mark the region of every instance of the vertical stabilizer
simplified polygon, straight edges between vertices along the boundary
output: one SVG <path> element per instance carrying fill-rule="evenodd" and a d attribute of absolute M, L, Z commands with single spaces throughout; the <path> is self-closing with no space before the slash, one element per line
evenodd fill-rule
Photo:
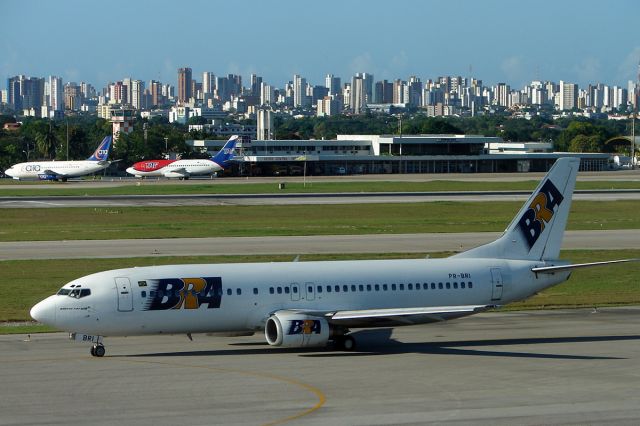
<path fill-rule="evenodd" d="M 89 161 L 107 161 L 109 154 L 112 140 L 112 136 L 106 136 L 99 145 L 94 152 L 92 156 L 87 159 Z"/>
<path fill-rule="evenodd" d="M 212 157 L 211 156 L 211 160 L 223 168 L 226 168 L 231 160 L 235 154 L 235 149 L 237 144 L 239 140 L 239 136 L 235 135 L 230 137 L 221 150 Z"/>
<path fill-rule="evenodd" d="M 558 258 L 566 225 L 580 161 L 578 158 L 562 158 L 557 160 L 499 239 L 487 244 L 456 255 L 457 257 L 550 260 Z"/>

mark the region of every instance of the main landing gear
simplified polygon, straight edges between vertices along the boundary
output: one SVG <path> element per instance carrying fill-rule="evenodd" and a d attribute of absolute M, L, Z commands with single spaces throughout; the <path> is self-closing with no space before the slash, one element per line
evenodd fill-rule
<path fill-rule="evenodd" d="M 106 351 L 104 345 L 101 343 L 97 343 L 92 346 L 90 350 L 91 355 L 95 357 L 102 357 L 105 355 Z"/>
<path fill-rule="evenodd" d="M 356 346 L 356 342 L 354 337 L 350 335 L 340 335 L 342 336 L 337 336 L 334 340 L 336 347 L 342 350 L 347 351 L 352 351 L 354 350 Z"/>

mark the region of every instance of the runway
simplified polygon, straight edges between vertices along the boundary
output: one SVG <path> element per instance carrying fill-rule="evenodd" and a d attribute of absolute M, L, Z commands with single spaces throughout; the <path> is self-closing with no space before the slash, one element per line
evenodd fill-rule
<path fill-rule="evenodd" d="M 501 233 L 489 232 L 467 233 L 391 234 L 311 236 L 249 237 L 150 239 L 94 240 L 0 242 L 0 260 L 37 259 L 110 258 L 161 256 L 289 254 L 293 256 L 307 254 L 350 253 L 424 253 L 446 251 L 462 251 L 492 241 L 498 237 Z M 606 231 L 566 231 L 563 243 L 563 249 L 637 249 L 640 238 L 640 230 L 608 230 Z"/>
<path fill-rule="evenodd" d="M 151 206 L 160 207 L 183 206 L 251 205 L 337 204 L 372 203 L 407 203 L 453 201 L 474 202 L 509 201 L 524 201 L 530 195 L 530 191 L 473 191 L 465 192 L 456 191 L 452 192 L 413 192 L 373 193 L 327 193 L 242 194 L 136 195 L 87 196 L 0 196 L 0 208 L 49 208 L 72 207 L 138 207 Z M 640 200 L 640 190 L 630 189 L 628 190 L 591 190 L 575 191 L 573 200 L 603 201 L 630 200 Z"/>
<path fill-rule="evenodd" d="M 90 357 L 87 346 L 68 341 L 65 334 L 32 335 L 29 342 L 24 335 L 0 336 L 0 378 L 0 424 L 106 424 L 148 425 L 205 424 L 395 425 L 399 424 L 492 425 L 587 424 L 635 425 L 640 417 L 640 395 L 637 391 L 640 377 L 640 327 L 640 308 L 604 308 L 593 314 L 592 309 L 501 313 L 487 313 L 451 322 L 394 329 L 390 336 L 387 330 L 357 331 L 358 349 L 350 354 L 327 349 L 285 350 L 265 346 L 262 335 L 229 338 L 195 335 L 192 343 L 184 335 L 128 338 L 106 338 L 107 357 L 100 359 Z"/>

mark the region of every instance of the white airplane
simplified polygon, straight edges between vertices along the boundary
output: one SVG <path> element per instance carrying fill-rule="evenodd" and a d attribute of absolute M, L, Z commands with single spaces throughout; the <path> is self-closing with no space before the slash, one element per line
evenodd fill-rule
<path fill-rule="evenodd" d="M 349 328 L 409 325 L 452 319 L 478 313 L 493 307 L 528 298 L 544 289 L 566 280 L 574 268 L 629 261 L 634 259 L 571 265 L 558 259 L 580 159 L 565 158 L 557 161 L 498 240 L 443 259 L 423 259 L 179 265 L 128 268 L 95 273 L 69 282 L 53 295 L 35 305 L 29 313 L 35 320 L 69 332 L 73 340 L 92 342 L 91 355 L 104 356 L 103 336 L 128 336 L 139 335 L 219 332 L 250 332 L 263 330 L 269 345 L 297 348 L 326 345 L 331 341 L 345 350 L 354 349 L 355 342 Z"/>
<path fill-rule="evenodd" d="M 235 148 L 240 136 L 233 135 L 225 144 L 221 150 L 209 159 L 191 159 L 171 160 L 165 159 L 147 160 L 135 163 L 130 167 L 126 169 L 126 172 L 139 178 L 146 177 L 161 177 L 187 179 L 193 175 L 207 175 L 222 170 L 228 166 L 234 154 Z"/>
<path fill-rule="evenodd" d="M 111 163 L 108 158 L 112 141 L 112 136 L 106 136 L 98 146 L 93 154 L 87 160 L 67 161 L 38 161 L 15 164 L 5 171 L 5 174 L 17 180 L 26 179 L 53 180 L 60 180 L 65 181 L 69 178 L 78 177 L 94 173 L 102 170 L 108 167 Z"/>

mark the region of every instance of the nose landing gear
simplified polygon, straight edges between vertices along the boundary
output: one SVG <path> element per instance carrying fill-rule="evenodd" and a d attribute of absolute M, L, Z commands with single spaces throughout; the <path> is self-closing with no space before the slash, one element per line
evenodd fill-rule
<path fill-rule="evenodd" d="M 92 346 L 90 350 L 91 355 L 95 357 L 102 357 L 105 355 L 106 351 L 104 345 L 101 343 L 97 343 Z"/>

